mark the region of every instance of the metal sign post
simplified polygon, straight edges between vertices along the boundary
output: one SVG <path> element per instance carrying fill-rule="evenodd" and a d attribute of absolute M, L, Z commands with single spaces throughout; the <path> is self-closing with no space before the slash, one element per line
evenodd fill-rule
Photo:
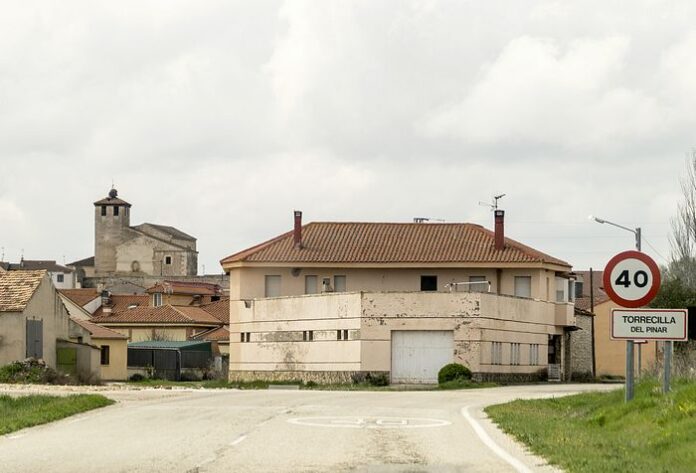
<path fill-rule="evenodd" d="M 670 389 L 670 381 L 673 341 L 686 341 L 688 337 L 688 311 L 684 309 L 612 309 L 612 315 L 611 336 L 612 340 L 627 340 L 626 385 L 626 399 L 631 400 L 633 396 L 633 345 L 638 342 L 657 341 L 664 341 L 664 360 L 665 368 L 663 382 L 663 392 L 667 393 Z"/>
<path fill-rule="evenodd" d="M 637 308 L 647 305 L 659 292 L 661 278 L 659 268 L 652 258 L 639 251 L 632 250 L 619 253 L 608 262 L 604 271 L 604 288 L 611 300 L 624 307 L 631 308 Z M 632 400 L 634 393 L 634 345 L 633 341 L 648 338 L 639 336 L 643 332 L 634 332 L 625 337 L 619 337 L 627 340 L 626 349 L 626 386 L 625 395 L 626 401 Z M 640 242 L 636 246 L 640 250 Z"/>

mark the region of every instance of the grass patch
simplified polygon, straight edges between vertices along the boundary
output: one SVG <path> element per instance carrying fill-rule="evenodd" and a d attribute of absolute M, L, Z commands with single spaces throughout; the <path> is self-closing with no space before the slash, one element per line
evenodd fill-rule
<path fill-rule="evenodd" d="M 14 398 L 6 395 L 0 395 L 0 435 L 2 435 L 25 428 L 58 420 L 75 414 L 110 405 L 115 401 L 100 395 L 74 395 L 63 397 L 39 395 L 23 396 Z"/>
<path fill-rule="evenodd" d="M 606 393 L 586 393 L 573 396 L 540 400 L 519 400 L 506 404 L 487 407 L 486 412 L 503 430 L 527 445 L 535 453 L 570 472 L 679 472 L 696 471 L 696 383 L 674 383 L 672 392 L 663 397 L 658 382 L 646 381 L 637 386 L 634 401 L 626 403 L 622 389 Z"/>

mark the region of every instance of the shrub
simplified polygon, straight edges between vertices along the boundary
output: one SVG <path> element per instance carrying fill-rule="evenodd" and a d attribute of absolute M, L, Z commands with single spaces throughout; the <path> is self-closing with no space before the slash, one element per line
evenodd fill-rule
<path fill-rule="evenodd" d="M 30 358 L 23 361 L 16 361 L 0 368 L 0 382 L 9 383 L 48 384 L 76 384 L 76 380 L 67 375 L 57 372 L 53 369 L 46 366 L 44 361 Z"/>
<path fill-rule="evenodd" d="M 456 363 L 450 363 L 441 368 L 438 374 L 438 383 L 441 384 L 456 380 L 470 380 L 472 376 L 471 371 L 466 366 Z"/>
<path fill-rule="evenodd" d="M 369 372 L 366 377 L 366 381 L 373 386 L 389 386 L 389 380 L 388 376 L 384 373 L 378 373 L 374 374 Z"/>
<path fill-rule="evenodd" d="M 145 378 L 146 377 L 139 373 L 134 373 L 130 378 L 129 377 L 130 381 L 134 381 L 136 382 L 141 381 L 145 379 Z"/>

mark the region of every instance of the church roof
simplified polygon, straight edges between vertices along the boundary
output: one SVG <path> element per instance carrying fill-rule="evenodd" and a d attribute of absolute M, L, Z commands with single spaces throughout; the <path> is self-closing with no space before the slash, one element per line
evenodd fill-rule
<path fill-rule="evenodd" d="M 118 197 L 118 191 L 114 188 L 112 188 L 104 199 L 99 200 L 93 203 L 96 206 L 103 205 L 124 206 L 131 207 L 131 204 L 119 198 Z"/>
<path fill-rule="evenodd" d="M 174 227 L 170 226 L 160 225 L 146 222 L 146 223 L 137 226 L 137 228 L 145 233 L 147 233 L 146 229 L 140 228 L 144 225 L 151 226 L 157 230 L 167 234 L 172 237 L 176 239 L 185 240 L 196 241 L 196 238 L 181 231 Z"/>

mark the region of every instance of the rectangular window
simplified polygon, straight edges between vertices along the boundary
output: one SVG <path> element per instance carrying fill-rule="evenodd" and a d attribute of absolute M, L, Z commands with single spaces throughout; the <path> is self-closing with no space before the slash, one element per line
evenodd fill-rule
<path fill-rule="evenodd" d="M 246 342 L 249 343 L 251 338 L 251 334 L 250 332 L 246 332 Z"/>
<path fill-rule="evenodd" d="M 110 361 L 110 346 L 106 345 L 102 346 L 101 347 L 101 365 L 109 365 Z"/>
<path fill-rule="evenodd" d="M 529 365 L 535 366 L 539 364 L 539 344 L 531 344 L 530 347 Z"/>
<path fill-rule="evenodd" d="M 469 276 L 469 292 L 488 292 L 489 288 L 488 282 L 485 276 Z"/>
<path fill-rule="evenodd" d="M 313 331 L 311 330 L 307 330 L 309 331 L 303 331 L 303 341 L 313 341 Z"/>
<path fill-rule="evenodd" d="M 314 294 L 318 293 L 318 277 L 315 275 L 305 275 L 305 294 Z"/>
<path fill-rule="evenodd" d="M 510 364 L 513 365 L 520 365 L 520 343 L 511 343 L 510 360 Z"/>
<path fill-rule="evenodd" d="M 281 275 L 265 275 L 265 288 L 264 297 L 279 297 L 281 294 Z"/>
<path fill-rule="evenodd" d="M 344 341 L 348 340 L 348 330 L 346 329 L 342 330 L 337 330 L 337 340 L 342 340 Z"/>
<path fill-rule="evenodd" d="M 165 265 L 171 265 L 172 263 L 172 257 L 168 255 L 166 256 L 165 257 Z"/>
<path fill-rule="evenodd" d="M 64 281 L 64 274 L 57 274 L 56 277 L 56 281 L 59 283 L 63 283 Z"/>
<path fill-rule="evenodd" d="M 114 206 L 113 209 L 113 215 L 115 216 L 119 216 L 119 208 L 118 206 Z"/>
<path fill-rule="evenodd" d="M 160 293 L 154 293 L 153 296 L 153 306 L 156 307 L 160 307 L 162 304 L 162 294 Z"/>
<path fill-rule="evenodd" d="M 494 365 L 498 365 L 502 364 L 502 342 L 492 342 L 491 363 L 492 364 Z"/>
<path fill-rule="evenodd" d="M 531 298 L 531 276 L 515 276 L 514 281 L 514 295 L 518 297 L 522 297 Z"/>
<path fill-rule="evenodd" d="M 245 334 L 246 333 L 242 332 L 240 334 L 240 342 L 243 343 L 245 342 Z"/>
<path fill-rule="evenodd" d="M 568 286 L 568 280 L 563 278 L 555 277 L 556 289 L 556 296 L 555 298 L 556 302 L 567 302 L 568 300 L 566 294 L 566 290 Z"/>
<path fill-rule="evenodd" d="M 576 281 L 575 284 L 575 297 L 583 297 L 583 282 L 579 281 Z"/>
<path fill-rule="evenodd" d="M 429 275 L 422 275 L 420 278 L 420 291 L 437 291 L 438 287 L 437 282 L 437 276 Z"/>
<path fill-rule="evenodd" d="M 101 206 L 101 216 L 106 216 L 107 214 L 107 207 L 105 206 Z"/>
<path fill-rule="evenodd" d="M 334 291 L 337 292 L 346 292 L 347 283 L 346 282 L 346 276 L 344 275 L 337 275 L 335 276 L 334 277 Z"/>

